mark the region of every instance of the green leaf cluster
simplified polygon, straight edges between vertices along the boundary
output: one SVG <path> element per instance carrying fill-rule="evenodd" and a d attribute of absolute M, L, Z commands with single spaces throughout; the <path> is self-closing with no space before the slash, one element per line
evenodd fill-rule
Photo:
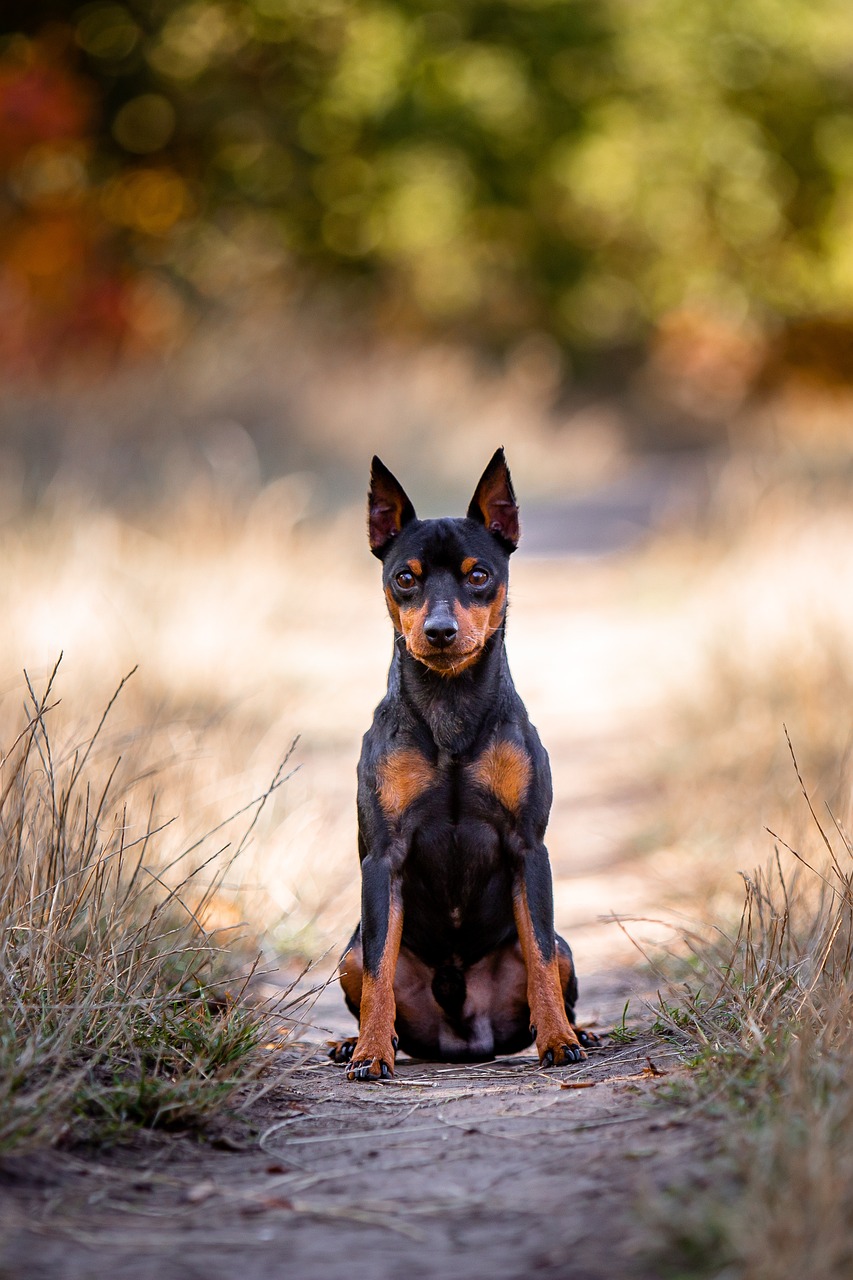
<path fill-rule="evenodd" d="M 853 302 L 853 11 L 847 0 L 761 0 L 723 5 L 711 0 L 282 0 L 95 0 L 72 11 L 69 25 L 83 74 L 97 85 L 98 108 L 86 178 L 130 261 L 175 276 L 202 298 L 226 298 L 260 280 L 325 287 L 371 309 L 386 325 L 449 332 L 502 348 L 533 332 L 548 334 L 563 346 L 599 349 L 640 341 L 665 315 L 682 310 L 707 312 L 733 324 L 848 310 Z M 32 36 L 49 14 L 36 3 L 21 22 Z"/>

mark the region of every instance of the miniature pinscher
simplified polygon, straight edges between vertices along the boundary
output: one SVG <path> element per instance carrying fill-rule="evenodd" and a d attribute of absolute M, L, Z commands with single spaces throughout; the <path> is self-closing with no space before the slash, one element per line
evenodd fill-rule
<path fill-rule="evenodd" d="M 358 769 L 358 841 L 362 881 L 361 920 L 340 962 L 340 979 L 349 1009 L 359 1019 L 359 1036 L 331 1044 L 330 1057 L 346 1064 L 349 1080 L 373 1080 L 392 1075 L 397 1047 L 416 1058 L 471 1063 L 518 1051 L 535 1041 L 542 1067 L 580 1062 L 587 1037 L 573 1025 L 577 985 L 570 948 L 554 931 L 551 872 L 544 837 L 552 799 L 549 759 L 513 685 L 504 645 L 509 559 L 519 540 L 518 508 L 502 448 L 486 466 L 465 517 L 420 520 L 401 485 L 377 457 L 373 459 L 368 510 L 369 547 L 382 563 L 384 592 L 396 635 L 387 691 L 365 736 Z"/>

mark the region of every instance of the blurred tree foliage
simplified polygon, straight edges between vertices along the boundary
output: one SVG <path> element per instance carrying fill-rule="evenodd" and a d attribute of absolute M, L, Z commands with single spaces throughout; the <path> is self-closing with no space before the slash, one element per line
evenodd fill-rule
<path fill-rule="evenodd" d="M 703 312 L 734 328 L 784 317 L 853 311 L 853 5 L 843 0 L 461 0 L 93 0 L 81 5 L 14 0 L 4 6 L 0 75 L 0 313 L 6 359 L 26 361 L 34 350 L 104 342 L 118 350 L 168 340 L 194 298 L 229 301 L 261 283 L 297 288 L 324 282 L 388 326 L 448 332 L 501 348 L 524 341 L 598 350 L 640 341 L 668 315 Z"/>

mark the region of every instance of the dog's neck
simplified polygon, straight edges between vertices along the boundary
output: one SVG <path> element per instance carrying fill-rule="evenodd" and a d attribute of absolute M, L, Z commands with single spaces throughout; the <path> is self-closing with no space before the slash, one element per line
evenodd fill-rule
<path fill-rule="evenodd" d="M 486 642 L 481 656 L 475 664 L 455 676 L 446 676 L 432 671 L 408 652 L 401 636 L 395 637 L 394 655 L 389 676 L 389 689 L 396 689 L 415 720 L 428 730 L 439 753 L 453 757 L 471 752 L 487 719 L 496 709 L 502 692 L 511 682 L 504 644 L 504 624 Z"/>

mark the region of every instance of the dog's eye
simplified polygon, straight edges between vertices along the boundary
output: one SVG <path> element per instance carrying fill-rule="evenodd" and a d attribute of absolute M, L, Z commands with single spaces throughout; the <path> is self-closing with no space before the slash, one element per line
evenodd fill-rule
<path fill-rule="evenodd" d="M 478 566 L 471 570 L 467 577 L 469 584 L 475 587 L 483 587 L 490 581 L 490 575 L 486 569 Z"/>
<path fill-rule="evenodd" d="M 415 586 L 416 580 L 415 576 L 410 570 L 402 570 L 395 575 L 395 584 L 402 590 L 408 590 Z"/>

